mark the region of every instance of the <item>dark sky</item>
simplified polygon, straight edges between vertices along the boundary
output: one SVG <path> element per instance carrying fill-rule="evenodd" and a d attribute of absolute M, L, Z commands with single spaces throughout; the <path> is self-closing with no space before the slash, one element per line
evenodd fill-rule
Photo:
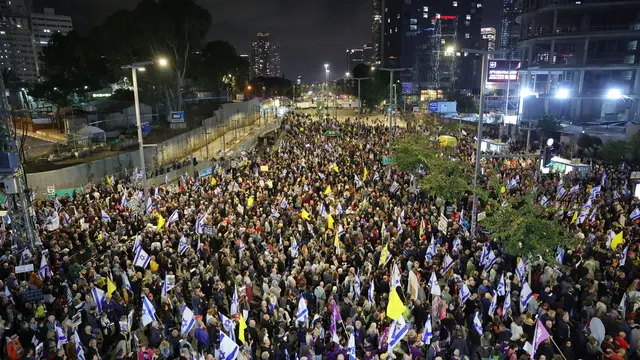
<path fill-rule="evenodd" d="M 343 76 L 346 71 L 346 49 L 360 47 L 371 39 L 372 0 L 195 0 L 203 7 L 209 10 L 212 16 L 212 26 L 207 40 L 226 40 L 236 47 L 239 54 L 249 54 L 250 43 L 258 31 L 270 32 L 272 39 L 280 45 L 281 69 L 284 75 L 292 80 L 301 75 L 304 82 L 324 80 L 324 63 L 329 63 L 332 76 Z M 110 14 L 119 9 L 131 9 L 137 4 L 137 0 L 34 0 L 36 10 L 45 6 L 55 8 L 58 14 L 70 15 L 73 19 L 75 29 L 85 34 L 91 27 L 100 23 Z M 497 26 L 501 0 L 486 0 L 484 6 L 484 26 Z"/>

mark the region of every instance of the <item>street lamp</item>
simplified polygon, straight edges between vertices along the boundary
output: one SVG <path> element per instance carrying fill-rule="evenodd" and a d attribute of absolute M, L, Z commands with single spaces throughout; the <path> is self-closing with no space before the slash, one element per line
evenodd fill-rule
<path fill-rule="evenodd" d="M 623 95 L 620 89 L 614 88 L 607 90 L 606 97 L 608 99 L 619 99 L 623 98 Z"/>
<path fill-rule="evenodd" d="M 555 98 L 560 99 L 568 99 L 570 96 L 570 92 L 568 88 L 561 88 L 556 92 L 555 97 Z"/>
<path fill-rule="evenodd" d="M 147 177 L 144 154 L 144 145 L 142 135 L 141 120 L 137 76 L 137 71 L 144 71 L 146 70 L 145 66 L 151 65 L 155 63 L 162 67 L 166 67 L 168 64 L 168 59 L 161 58 L 154 61 L 139 62 L 121 67 L 124 69 L 131 69 L 132 73 L 132 77 L 134 97 L 136 120 L 139 148 L 140 164 L 143 176 L 143 181 L 145 204 L 148 197 Z"/>

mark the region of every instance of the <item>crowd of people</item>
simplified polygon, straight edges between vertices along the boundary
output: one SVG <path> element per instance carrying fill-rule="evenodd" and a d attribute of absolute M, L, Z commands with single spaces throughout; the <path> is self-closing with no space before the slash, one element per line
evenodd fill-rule
<path fill-rule="evenodd" d="M 564 223 L 581 246 L 564 249 L 556 261 L 546 261 L 534 254 L 510 254 L 484 230 L 470 235 L 471 193 L 451 202 L 419 189 L 419 179 L 430 174 L 402 170 L 382 162 L 388 154 L 387 127 L 362 121 L 313 120 L 299 116 L 284 117 L 275 143 L 266 149 L 247 151 L 226 166 L 216 165 L 194 177 L 186 173 L 177 182 L 149 188 L 149 199 L 127 179 L 109 179 L 80 194 L 35 202 L 41 246 L 20 250 L 5 241 L 0 268 L 0 333 L 5 337 L 2 359 L 226 359 L 342 359 L 515 360 L 640 359 L 640 326 L 634 319 L 640 314 L 638 240 L 640 230 L 635 222 L 640 216 L 628 184 L 631 166 L 606 167 L 594 164 L 588 176 L 542 174 L 535 159 L 483 159 L 484 179 L 480 184 L 490 191 L 495 180 L 505 185 L 504 190 L 490 195 L 497 200 L 538 192 L 541 215 Z M 459 161 L 473 162 L 474 135 L 461 135 L 455 151 Z M 407 128 L 394 128 L 395 138 L 406 136 Z M 11 224 L 3 224 L 2 231 L 11 231 Z M 488 215 L 496 209 L 482 208 Z"/>

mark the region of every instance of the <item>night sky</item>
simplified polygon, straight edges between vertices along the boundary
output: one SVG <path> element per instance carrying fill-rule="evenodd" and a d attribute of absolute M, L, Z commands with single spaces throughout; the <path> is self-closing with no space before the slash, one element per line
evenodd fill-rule
<path fill-rule="evenodd" d="M 203 7 L 209 10 L 212 16 L 212 26 L 207 40 L 227 40 L 237 49 L 239 54 L 250 54 L 250 44 L 258 31 L 270 32 L 273 40 L 280 44 L 281 70 L 284 76 L 291 79 L 302 76 L 304 82 L 324 80 L 324 63 L 329 63 L 332 77 L 343 76 L 347 70 L 345 49 L 360 47 L 371 39 L 372 0 L 195 0 Z M 56 8 L 56 13 L 71 16 L 76 30 L 84 34 L 93 26 L 99 24 L 110 14 L 119 9 L 132 9 L 137 4 L 137 0 L 34 0 L 36 10 L 46 7 Z M 498 29 L 501 0 L 485 0 L 483 26 L 494 26 Z"/>

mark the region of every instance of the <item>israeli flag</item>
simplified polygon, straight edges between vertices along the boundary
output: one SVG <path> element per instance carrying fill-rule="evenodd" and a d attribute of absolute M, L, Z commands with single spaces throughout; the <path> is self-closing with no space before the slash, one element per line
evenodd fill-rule
<path fill-rule="evenodd" d="M 73 335 L 75 347 L 76 354 L 78 360 L 86 360 L 79 336 L 78 337 L 77 331 L 74 331 L 74 335 Z"/>
<path fill-rule="evenodd" d="M 299 248 L 296 239 L 293 239 L 292 242 L 290 249 L 291 253 L 291 255 L 293 258 L 297 258 L 299 254 Z"/>
<path fill-rule="evenodd" d="M 540 200 L 540 205 L 545 206 L 546 206 L 546 205 L 549 201 L 549 199 L 547 197 L 543 195 Z"/>
<path fill-rule="evenodd" d="M 486 271 L 490 270 L 492 266 L 496 263 L 497 259 L 498 259 L 493 250 L 492 249 L 489 253 L 489 255 L 486 260 L 485 269 Z"/>
<path fill-rule="evenodd" d="M 150 257 L 140 246 L 137 251 L 135 256 L 134 259 L 133 265 L 136 266 L 146 269 L 150 261 Z"/>
<path fill-rule="evenodd" d="M 127 203 L 127 196 L 126 191 L 122 196 L 120 204 L 121 207 L 126 207 Z"/>
<path fill-rule="evenodd" d="M 484 243 L 479 264 L 482 266 L 484 266 L 489 255 L 489 247 L 488 243 Z"/>
<path fill-rule="evenodd" d="M 105 211 L 101 209 L 101 219 L 106 222 L 111 222 L 111 220 L 109 216 Z"/>
<path fill-rule="evenodd" d="M 296 323 L 309 321 L 308 320 L 309 318 L 309 314 L 307 306 L 307 302 L 304 298 L 303 296 L 300 296 L 298 307 L 296 315 Z"/>
<path fill-rule="evenodd" d="M 204 214 L 199 217 L 198 218 L 196 222 L 196 227 L 195 232 L 198 234 L 203 234 L 204 232 L 205 224 L 206 214 Z"/>
<path fill-rule="evenodd" d="M 361 283 L 359 275 L 359 268 L 358 270 L 354 281 L 354 285 L 355 295 L 356 300 L 359 300 L 361 296 Z"/>
<path fill-rule="evenodd" d="M 579 185 L 576 185 L 572 187 L 569 192 L 570 194 L 574 194 L 578 192 L 580 187 Z"/>
<path fill-rule="evenodd" d="M 62 207 L 61 203 L 59 202 L 58 198 L 55 198 L 53 204 L 56 211 L 56 212 L 60 212 L 60 210 Z"/>
<path fill-rule="evenodd" d="M 428 315 L 427 316 L 422 335 L 421 340 L 423 344 L 429 345 L 433 336 L 431 321 L 431 317 L 432 316 Z"/>
<path fill-rule="evenodd" d="M 140 247 L 141 249 L 141 244 L 142 240 L 141 235 L 137 234 L 135 237 L 134 245 L 133 248 L 134 252 L 137 252 Z"/>
<path fill-rule="evenodd" d="M 55 326 L 55 333 L 56 337 L 57 347 L 59 349 L 61 348 L 63 344 L 67 344 L 68 343 L 68 339 L 66 335 L 66 332 L 60 327 L 58 323 L 56 323 Z"/>
<path fill-rule="evenodd" d="M 123 270 L 122 274 L 122 278 L 123 284 L 127 290 L 133 292 L 132 288 L 127 275 L 125 270 L 124 272 Z"/>
<path fill-rule="evenodd" d="M 355 337 L 353 331 L 351 331 L 348 341 L 348 346 L 347 350 L 348 360 L 356 360 L 356 356 Z"/>
<path fill-rule="evenodd" d="M 556 251 L 556 255 L 555 258 L 557 262 L 561 265 L 563 264 L 564 254 L 565 256 L 565 251 L 563 248 L 559 247 L 558 247 Z"/>
<path fill-rule="evenodd" d="M 235 337 L 234 326 L 235 328 L 233 321 L 231 320 L 221 313 L 220 312 L 220 317 L 223 324 L 223 328 L 229 333 L 234 342 L 235 342 Z"/>
<path fill-rule="evenodd" d="M 531 289 L 527 281 L 523 282 L 522 288 L 520 296 L 520 313 L 524 313 L 528 304 L 533 296 L 532 290 Z"/>
<path fill-rule="evenodd" d="M 624 249 L 620 259 L 619 262 L 620 266 L 624 266 L 626 263 L 628 253 L 629 249 L 629 245 L 627 245 Z"/>
<path fill-rule="evenodd" d="M 428 285 L 430 289 L 430 293 L 431 295 L 440 296 L 442 295 L 441 291 L 435 272 L 432 272 L 431 275 Z"/>
<path fill-rule="evenodd" d="M 280 207 L 284 209 L 287 209 L 289 206 L 285 198 L 283 197 L 280 202 Z"/>
<path fill-rule="evenodd" d="M 178 251 L 180 255 L 183 255 L 189 247 L 188 243 L 184 235 L 183 234 L 180 238 L 178 247 Z"/>
<path fill-rule="evenodd" d="M 391 276 L 391 282 L 392 288 L 397 288 L 395 287 L 401 286 L 401 274 L 398 267 L 396 263 L 394 263 L 393 266 Z"/>
<path fill-rule="evenodd" d="M 41 260 L 41 264 L 39 270 L 39 275 L 42 280 L 45 280 L 47 275 L 51 276 L 51 272 L 49 264 L 46 255 L 43 254 Z"/>
<path fill-rule="evenodd" d="M 320 209 L 320 216 L 325 217 L 325 218 L 328 217 L 328 214 L 325 207 L 324 203 L 322 203 Z"/>
<path fill-rule="evenodd" d="M 96 304 L 98 313 L 102 312 L 103 308 L 103 301 L 105 300 L 106 296 L 106 292 L 96 287 L 94 287 L 91 291 L 93 298 L 93 299 Z"/>
<path fill-rule="evenodd" d="M 307 229 L 312 236 L 314 235 L 313 227 L 312 227 L 310 223 L 307 223 Z"/>
<path fill-rule="evenodd" d="M 479 316 L 479 312 L 476 312 L 474 317 L 473 324 L 475 330 L 481 335 L 483 334 L 483 329 L 482 322 Z"/>
<path fill-rule="evenodd" d="M 504 273 L 502 274 L 497 287 L 497 291 L 498 295 L 503 296 L 506 294 L 506 290 L 505 283 Z"/>
<path fill-rule="evenodd" d="M 159 198 L 160 197 L 159 194 L 159 188 L 156 186 L 154 189 L 154 196 L 155 198 Z"/>
<path fill-rule="evenodd" d="M 636 221 L 636 220 L 640 219 L 640 210 L 636 207 L 632 212 L 630 215 L 630 217 L 632 221 Z"/>
<path fill-rule="evenodd" d="M 388 346 L 387 353 L 392 353 L 395 346 L 398 345 L 407 333 L 409 329 L 408 325 L 405 321 L 402 315 L 398 319 L 392 323 L 391 329 L 388 340 Z"/>
<path fill-rule="evenodd" d="M 167 226 L 173 222 L 174 222 L 178 221 L 179 217 L 177 208 L 170 216 L 167 220 L 166 224 Z"/>
<path fill-rule="evenodd" d="M 434 239 L 433 234 L 429 245 L 425 254 L 425 259 L 427 263 L 429 263 L 433 257 L 437 254 L 437 250 L 435 238 Z"/>
<path fill-rule="evenodd" d="M 239 347 L 233 339 L 232 339 L 223 332 L 220 332 L 220 350 L 219 348 L 220 355 L 219 360 L 236 360 L 238 356 L 239 351 Z"/>
<path fill-rule="evenodd" d="M 238 314 L 239 312 L 239 300 L 237 290 L 237 288 L 234 284 L 234 292 L 232 296 L 230 312 L 231 315 Z"/>
<path fill-rule="evenodd" d="M 165 279 L 163 283 L 163 287 L 161 293 L 161 297 L 166 297 L 168 293 L 171 289 L 175 287 L 175 275 L 173 275 L 165 274 Z M 171 283 L 173 285 L 169 285 L 170 282 L 167 280 L 170 278 L 172 279 Z"/>
<path fill-rule="evenodd" d="M 626 312 L 626 303 L 627 295 L 626 291 L 623 295 L 623 296 L 617 310 L 621 313 L 621 314 L 624 319 Z"/>
<path fill-rule="evenodd" d="M 147 200 L 147 203 L 145 207 L 145 212 L 146 214 L 150 214 L 151 213 L 153 208 L 153 204 L 150 196 Z M 157 188 L 156 189 L 157 191 Z"/>
<path fill-rule="evenodd" d="M 398 235 L 399 235 L 403 232 L 403 228 L 400 216 L 397 219 L 397 227 Z"/>
<path fill-rule="evenodd" d="M 336 215 L 340 215 L 344 212 L 340 203 L 338 203 L 335 210 L 336 211 Z M 640 218 L 640 213 L 639 216 Z"/>
<path fill-rule="evenodd" d="M 368 291 L 368 301 L 373 304 L 375 303 L 374 288 L 374 284 L 372 280 L 370 283 L 370 285 Z"/>
<path fill-rule="evenodd" d="M 276 208 L 272 206 L 271 209 L 271 213 L 274 218 L 278 219 L 280 217 L 280 213 L 276 210 Z"/>
<path fill-rule="evenodd" d="M 491 300 L 490 307 L 488 313 L 490 317 L 493 317 L 497 308 L 497 301 L 498 295 L 495 291 L 493 294 L 492 302 Z"/>
<path fill-rule="evenodd" d="M 515 272 L 521 282 L 525 281 L 525 276 L 527 275 L 528 271 L 528 265 L 524 262 L 523 258 L 520 258 Z"/>
<path fill-rule="evenodd" d="M 185 305 L 183 309 L 182 316 L 181 329 L 181 333 L 184 337 L 185 336 L 192 330 L 195 325 L 195 320 L 193 311 L 190 309 Z"/>
<path fill-rule="evenodd" d="M 601 186 L 604 186 L 607 178 L 606 170 L 605 172 L 604 170 L 601 178 Z"/>
<path fill-rule="evenodd" d="M 461 239 L 460 241 L 460 239 L 456 237 L 453 243 L 453 249 L 457 251 L 459 254 L 462 249 Z"/>
<path fill-rule="evenodd" d="M 454 263 L 453 259 L 448 255 L 450 254 L 446 254 L 443 261 L 443 269 L 442 273 L 445 273 L 450 270 Z"/>
<path fill-rule="evenodd" d="M 15 303 L 13 299 L 13 297 L 6 284 L 4 288 L 4 293 L 5 297 L 13 303 Z"/>
<path fill-rule="evenodd" d="M 376 170 L 373 180 L 376 181 L 380 180 L 380 176 L 378 172 Z"/>
<path fill-rule="evenodd" d="M 142 321 L 143 327 L 147 326 L 150 323 L 156 320 L 155 315 L 156 310 L 152 303 L 147 297 L 143 295 L 142 317 Z"/>
<path fill-rule="evenodd" d="M 461 305 L 465 305 L 463 304 L 470 298 L 471 294 L 469 289 L 466 283 L 464 283 L 459 292 L 460 302 L 461 300 Z"/>
<path fill-rule="evenodd" d="M 509 310 L 511 310 L 512 307 L 511 302 L 511 297 L 510 292 L 507 292 L 505 296 L 503 308 L 502 313 L 502 317 L 503 319 L 506 317 L 508 309 Z"/>
<path fill-rule="evenodd" d="M 70 225 L 71 223 L 71 219 L 69 215 L 65 212 L 63 214 L 64 220 L 67 225 Z"/>

